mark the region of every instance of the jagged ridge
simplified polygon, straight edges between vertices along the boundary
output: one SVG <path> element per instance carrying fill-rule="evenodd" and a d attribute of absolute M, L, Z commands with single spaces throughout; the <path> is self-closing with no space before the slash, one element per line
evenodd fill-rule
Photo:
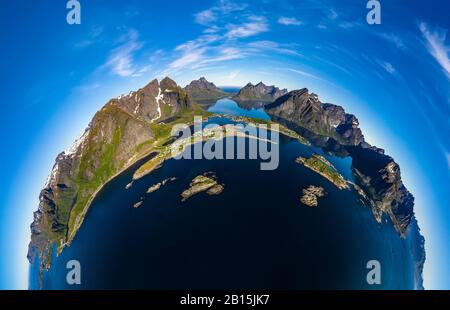
<path fill-rule="evenodd" d="M 77 140 L 71 149 L 58 155 L 51 174 L 40 195 L 39 209 L 34 214 L 34 220 L 31 226 L 31 239 L 28 256 L 31 264 L 38 256 L 42 269 L 49 268 L 52 249 L 55 242 L 59 252 L 66 244 L 71 242 L 82 222 L 92 199 L 100 188 L 115 175 L 157 146 L 161 139 L 169 136 L 170 127 L 164 124 L 174 118 L 179 117 L 188 111 L 196 110 L 196 106 L 192 103 L 188 94 L 171 79 L 165 78 L 160 82 L 154 80 L 144 87 L 138 90 L 111 100 L 96 114 L 81 138 Z"/>
<path fill-rule="evenodd" d="M 255 85 L 251 84 L 253 83 L 249 83 L 240 90 L 237 95 L 233 97 L 234 100 L 239 101 L 259 101 L 269 103 L 284 95 L 288 92 L 286 88 L 281 90 L 277 87 L 273 86 L 267 86 L 262 82 L 259 83 Z"/>
<path fill-rule="evenodd" d="M 185 87 L 185 91 L 190 95 L 190 97 L 197 101 L 205 101 L 216 100 L 227 96 L 228 94 L 221 89 L 216 86 L 215 84 L 208 81 L 202 76 L 200 79 L 192 81 L 190 84 Z"/>

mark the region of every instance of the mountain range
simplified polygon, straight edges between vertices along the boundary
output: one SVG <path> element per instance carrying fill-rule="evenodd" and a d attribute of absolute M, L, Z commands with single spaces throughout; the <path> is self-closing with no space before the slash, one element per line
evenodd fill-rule
<path fill-rule="evenodd" d="M 278 87 L 272 86 L 267 86 L 262 82 L 255 85 L 251 84 L 253 83 L 249 83 L 241 89 L 233 98 L 234 100 L 239 101 L 259 101 L 265 103 L 273 102 L 275 100 L 284 95 L 288 93 L 287 89 L 281 89 L 281 91 Z"/>
<path fill-rule="evenodd" d="M 189 94 L 191 98 L 199 102 L 206 101 L 211 101 L 226 97 L 230 95 L 221 89 L 216 86 L 215 84 L 208 81 L 202 76 L 200 79 L 192 81 L 190 84 L 185 87 L 185 91 Z"/>
<path fill-rule="evenodd" d="M 137 91 L 110 100 L 94 117 L 86 130 L 70 149 L 59 154 L 51 173 L 40 195 L 39 206 L 31 226 L 31 241 L 29 247 L 28 258 L 32 264 L 38 257 L 42 271 L 49 268 L 54 244 L 59 252 L 73 240 L 93 199 L 102 186 L 135 162 L 152 153 L 158 153 L 163 145 L 171 142 L 170 130 L 176 123 L 191 123 L 195 114 L 206 117 L 211 115 L 196 103 L 206 100 L 216 100 L 230 95 L 203 78 L 192 82 L 183 89 L 176 82 L 167 77 L 160 81 L 154 80 Z M 365 141 L 356 116 L 346 113 L 342 107 L 320 101 L 317 95 L 309 92 L 306 88 L 290 91 L 261 83 L 254 85 L 250 83 L 241 89 L 234 99 L 245 101 L 265 101 L 265 109 L 272 119 L 299 133 L 329 152 L 352 158 L 352 169 L 356 184 L 367 196 L 376 220 L 380 222 L 383 214 L 388 215 L 399 234 L 404 238 L 414 222 L 414 236 L 417 240 L 417 248 L 412 250 L 416 253 L 419 269 L 418 283 L 421 283 L 421 272 L 425 256 L 423 248 L 424 241 L 416 225 L 413 211 L 414 199 L 402 182 L 400 168 L 393 158 L 384 154 L 384 150 L 370 145 Z"/>

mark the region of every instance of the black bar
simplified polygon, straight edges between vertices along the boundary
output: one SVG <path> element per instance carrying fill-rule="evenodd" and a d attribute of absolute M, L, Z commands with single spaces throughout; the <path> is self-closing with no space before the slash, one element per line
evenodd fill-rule
<path fill-rule="evenodd" d="M 248 308 L 264 308 L 276 306 L 317 306 L 326 305 L 334 307 L 338 305 L 361 305 L 402 307 L 414 304 L 434 305 L 439 304 L 450 306 L 450 293 L 446 291 L 0 291 L 0 304 L 20 304 L 25 303 L 33 306 L 53 306 L 61 310 L 65 307 L 78 307 L 83 305 L 96 306 L 110 305 L 137 306 L 184 306 L 182 303 L 183 299 L 189 296 L 191 305 L 194 297 L 197 307 L 214 309 L 218 307 L 232 308 L 234 306 L 244 306 Z M 206 297 L 214 298 L 213 308 L 205 304 L 197 304 L 206 301 Z M 266 295 L 270 297 L 257 299 L 257 297 Z"/>

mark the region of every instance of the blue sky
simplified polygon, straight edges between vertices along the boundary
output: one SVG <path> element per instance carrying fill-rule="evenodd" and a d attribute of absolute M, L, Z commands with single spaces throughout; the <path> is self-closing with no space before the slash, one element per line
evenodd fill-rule
<path fill-rule="evenodd" d="M 450 4 L 447 0 L 413 1 L 381 1 L 381 25 L 368 25 L 366 21 L 366 1 L 286 0 L 234 2 L 228 1 L 156 1 L 81 0 L 81 25 L 67 25 L 66 20 L 66 0 L 44 0 L 34 1 L 17 0 L 0 2 L 1 86 L 2 101 L 0 105 L 2 140 L 0 194 L 0 288 L 26 288 L 27 270 L 26 253 L 32 212 L 37 208 L 39 191 L 45 182 L 57 154 L 68 147 L 80 135 L 95 113 L 108 99 L 141 87 L 154 78 L 168 75 L 184 86 L 191 80 L 203 76 L 221 86 L 241 86 L 248 82 L 273 84 L 290 89 L 305 87 L 318 94 L 322 101 L 338 104 L 358 117 L 368 142 L 383 148 L 400 164 L 404 182 L 416 199 L 415 210 L 426 241 L 427 259 L 424 276 L 426 288 L 450 288 L 449 260 L 450 256 L 450 205 L 447 198 L 450 185 L 450 22 L 448 16 Z"/>

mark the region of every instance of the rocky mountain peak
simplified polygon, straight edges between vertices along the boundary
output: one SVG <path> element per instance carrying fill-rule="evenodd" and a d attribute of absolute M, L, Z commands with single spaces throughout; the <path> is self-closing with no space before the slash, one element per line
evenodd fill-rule
<path fill-rule="evenodd" d="M 157 79 L 153 79 L 153 80 L 149 82 L 149 83 L 139 90 L 138 89 L 138 93 L 140 90 L 140 92 L 148 94 L 153 93 L 158 89 L 159 85 L 159 83 Z"/>
<path fill-rule="evenodd" d="M 169 77 L 165 77 L 160 83 L 160 88 L 161 86 L 162 91 L 169 90 L 173 90 L 177 89 L 178 86 L 176 82 L 170 78 Z"/>
<path fill-rule="evenodd" d="M 293 123 L 296 125 L 318 134 L 335 138 L 338 142 L 348 145 L 358 145 L 365 140 L 360 129 L 358 120 L 354 115 L 346 114 L 342 107 L 331 104 L 322 104 L 316 94 L 310 93 L 307 87 L 303 89 L 295 90 L 279 98 L 274 102 L 266 106 L 266 111 L 273 116 L 278 117 Z"/>
<path fill-rule="evenodd" d="M 238 94 L 234 98 L 235 100 L 240 101 L 252 101 L 271 102 L 284 95 L 288 92 L 287 89 L 280 90 L 278 87 L 272 86 L 266 86 L 262 81 L 255 85 L 249 83 L 240 90 Z"/>
<path fill-rule="evenodd" d="M 213 83 L 208 81 L 205 77 L 201 77 L 200 79 L 192 81 L 190 84 L 185 87 L 186 92 L 195 100 L 200 100 L 198 101 L 207 100 L 212 100 L 222 98 L 227 94 Z"/>

